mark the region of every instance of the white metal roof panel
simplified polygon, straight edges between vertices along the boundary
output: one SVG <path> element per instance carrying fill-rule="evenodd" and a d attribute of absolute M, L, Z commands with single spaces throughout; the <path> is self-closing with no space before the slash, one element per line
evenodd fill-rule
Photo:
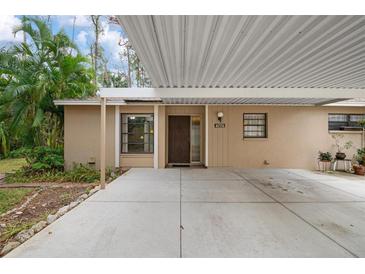
<path fill-rule="evenodd" d="M 263 87 L 274 88 L 290 87 L 299 88 L 342 88 L 365 89 L 365 16 L 182 16 L 118 16 L 118 20 L 127 33 L 138 55 L 148 72 L 154 87 L 238 87 L 259 88 Z"/>
<path fill-rule="evenodd" d="M 162 100 L 164 104 L 196 104 L 203 105 L 207 104 L 220 105 L 239 105 L 243 104 L 248 105 L 321 105 L 332 101 L 327 98 L 163 98 Z"/>

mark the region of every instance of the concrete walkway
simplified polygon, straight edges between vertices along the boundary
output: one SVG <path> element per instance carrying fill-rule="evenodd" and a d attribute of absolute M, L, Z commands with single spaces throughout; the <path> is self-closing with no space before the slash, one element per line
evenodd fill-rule
<path fill-rule="evenodd" d="M 8 257 L 365 257 L 365 178 L 350 176 L 338 177 L 301 170 L 266 169 L 259 170 L 227 169 L 133 169 L 109 185 L 105 191 L 100 191 L 9 254 Z"/>

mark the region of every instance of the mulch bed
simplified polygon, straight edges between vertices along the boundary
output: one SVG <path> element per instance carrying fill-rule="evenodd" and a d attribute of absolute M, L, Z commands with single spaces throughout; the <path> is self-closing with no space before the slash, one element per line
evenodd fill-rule
<path fill-rule="evenodd" d="M 5 244 L 13 239 L 17 233 L 12 236 L 9 235 L 9 231 L 15 231 L 20 227 L 31 226 L 35 223 L 45 219 L 49 214 L 53 214 L 60 208 L 77 199 L 81 195 L 93 187 L 93 184 L 67 183 L 58 184 L 46 183 L 37 184 L 33 183 L 29 186 L 33 189 L 19 204 L 13 208 L 17 208 L 26 202 L 29 198 L 33 196 L 33 199 L 28 203 L 24 209 L 16 210 L 2 217 L 0 217 L 0 251 L 5 245 Z M 6 185 L 9 187 L 25 187 L 27 186 L 15 184 L 15 186 L 11 185 Z M 38 195 L 33 195 L 38 191 Z M 1 227 L 4 223 L 6 227 Z"/>

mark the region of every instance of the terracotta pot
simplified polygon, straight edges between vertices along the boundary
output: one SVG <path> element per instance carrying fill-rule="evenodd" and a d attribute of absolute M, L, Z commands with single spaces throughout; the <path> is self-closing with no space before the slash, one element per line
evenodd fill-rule
<path fill-rule="evenodd" d="M 339 160 L 344 160 L 346 158 L 346 154 L 342 152 L 337 152 L 336 155 L 336 159 Z"/>
<path fill-rule="evenodd" d="M 364 176 L 365 174 L 365 166 L 361 165 L 354 165 L 353 168 L 356 175 L 359 175 Z"/>

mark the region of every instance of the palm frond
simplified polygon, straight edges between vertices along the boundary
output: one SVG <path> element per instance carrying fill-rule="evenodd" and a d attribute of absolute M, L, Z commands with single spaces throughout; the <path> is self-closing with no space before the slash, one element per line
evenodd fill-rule
<path fill-rule="evenodd" d="M 33 122 L 32 127 L 38 127 L 40 126 L 42 122 L 44 117 L 44 113 L 43 109 L 39 108 L 38 108 L 35 115 Z"/>

